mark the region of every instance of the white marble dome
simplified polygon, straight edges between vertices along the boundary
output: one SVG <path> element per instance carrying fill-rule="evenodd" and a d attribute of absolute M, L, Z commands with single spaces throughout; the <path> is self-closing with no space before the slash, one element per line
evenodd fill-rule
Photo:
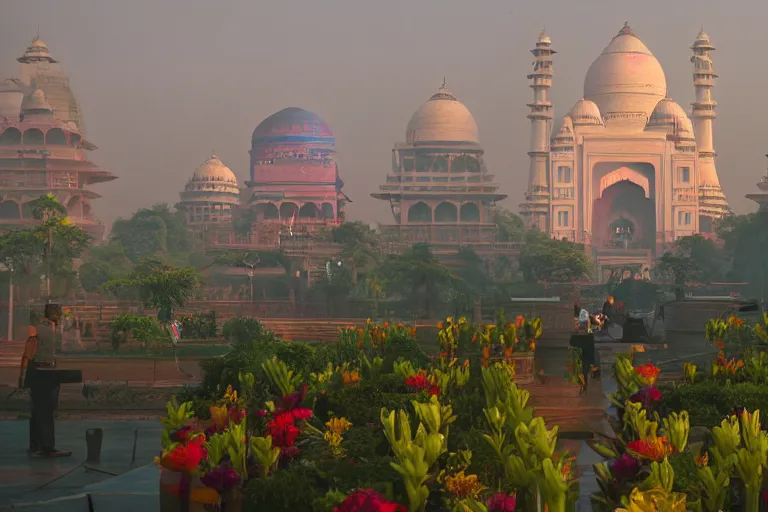
<path fill-rule="evenodd" d="M 472 115 L 465 105 L 449 92 L 444 84 L 440 89 L 413 114 L 407 126 L 406 133 L 406 143 L 414 145 L 432 143 L 462 143 L 479 144 L 478 127 Z"/>
<path fill-rule="evenodd" d="M 619 114 L 643 114 L 648 118 L 660 100 L 666 97 L 667 88 L 665 74 L 659 62 L 643 42 L 634 33 L 626 23 L 621 31 L 617 34 L 590 67 L 586 75 L 584 85 L 584 97 L 595 102 L 606 119 Z"/>

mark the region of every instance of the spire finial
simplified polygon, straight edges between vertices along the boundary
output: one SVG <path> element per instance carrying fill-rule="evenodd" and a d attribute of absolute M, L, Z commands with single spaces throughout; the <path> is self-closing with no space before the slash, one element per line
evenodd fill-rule
<path fill-rule="evenodd" d="M 629 25 L 628 21 L 624 21 L 624 25 L 620 31 L 619 30 L 619 35 L 634 35 L 634 33 Z"/>
<path fill-rule="evenodd" d="M 439 88 L 443 89 L 447 89 L 446 80 L 446 76 L 444 76 L 442 86 Z"/>
<path fill-rule="evenodd" d="M 39 26 L 37 27 L 36 38 L 34 39 L 39 40 L 40 38 L 40 33 Z"/>

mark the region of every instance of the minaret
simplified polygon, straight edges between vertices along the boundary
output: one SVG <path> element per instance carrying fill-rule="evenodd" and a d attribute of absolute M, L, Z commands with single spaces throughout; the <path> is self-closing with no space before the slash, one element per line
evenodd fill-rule
<path fill-rule="evenodd" d="M 715 49 L 712 45 L 709 36 L 701 29 L 691 49 L 694 54 L 690 61 L 695 64 L 693 73 L 696 101 L 692 104 L 693 110 L 692 115 L 698 154 L 699 196 L 700 231 L 707 232 L 714 231 L 714 222 L 730 211 L 729 207 L 720 185 L 715 165 L 715 152 L 713 136 L 713 122 L 716 116 L 716 109 L 717 103 L 712 98 L 712 89 L 718 75 L 714 74 L 710 52 Z"/>
<path fill-rule="evenodd" d="M 549 186 L 548 169 L 552 115 L 552 103 L 549 98 L 548 94 L 551 87 L 553 72 L 553 64 L 552 57 L 556 52 L 552 49 L 551 38 L 542 30 L 532 52 L 535 57 L 533 73 L 526 76 L 533 82 L 530 86 L 534 92 L 534 99 L 533 103 L 526 105 L 532 110 L 527 117 L 531 120 L 530 150 L 528 154 L 530 158 L 529 181 L 528 190 L 525 195 L 526 201 L 521 206 L 521 212 L 525 219 L 528 227 L 537 229 L 543 232 L 548 232 L 550 228 L 549 215 L 551 191 Z"/>

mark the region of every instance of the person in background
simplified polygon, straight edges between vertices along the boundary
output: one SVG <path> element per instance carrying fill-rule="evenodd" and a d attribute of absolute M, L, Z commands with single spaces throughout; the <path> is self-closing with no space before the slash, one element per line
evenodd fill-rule
<path fill-rule="evenodd" d="M 57 329 L 56 324 L 60 318 L 60 310 L 57 304 L 46 304 L 44 317 L 28 328 L 29 335 L 22 358 L 19 386 L 29 388 L 31 393 L 31 404 L 29 452 L 33 457 L 70 457 L 72 452 L 56 450 L 55 445 L 54 414 L 58 405 L 59 385 L 51 385 L 49 381 L 41 377 L 45 368 L 55 368 L 56 335 Z"/>
<path fill-rule="evenodd" d="M 610 323 L 614 319 L 611 317 L 615 316 L 615 298 L 612 296 L 608 296 L 606 301 L 603 305 L 601 313 L 605 318 L 605 322 L 606 324 Z"/>

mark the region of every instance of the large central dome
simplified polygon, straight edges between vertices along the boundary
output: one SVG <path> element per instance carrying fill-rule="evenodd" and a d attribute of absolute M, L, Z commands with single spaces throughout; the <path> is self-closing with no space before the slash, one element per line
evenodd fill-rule
<path fill-rule="evenodd" d="M 439 90 L 413 114 L 406 128 L 406 143 L 414 145 L 436 143 L 478 144 L 478 127 L 472 115 L 464 104 L 448 91 L 444 83 Z"/>
<path fill-rule="evenodd" d="M 643 114 L 648 118 L 660 100 L 665 98 L 667 89 L 665 75 L 661 65 L 644 43 L 634 33 L 627 23 L 612 40 L 590 67 L 585 78 L 584 89 L 584 97 L 596 103 L 605 118 L 617 114 Z"/>

